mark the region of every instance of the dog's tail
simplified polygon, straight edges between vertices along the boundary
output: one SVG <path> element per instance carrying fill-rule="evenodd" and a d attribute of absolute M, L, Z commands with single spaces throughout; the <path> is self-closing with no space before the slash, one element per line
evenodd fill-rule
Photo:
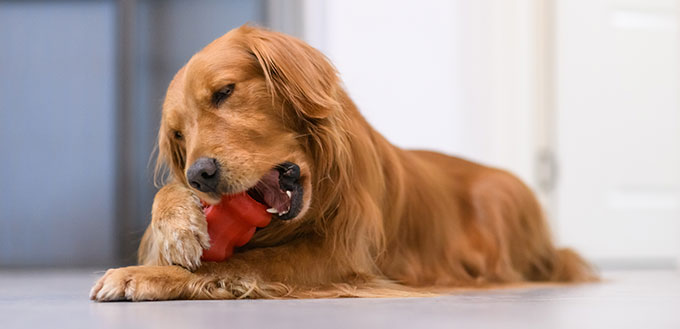
<path fill-rule="evenodd" d="M 594 268 L 578 254 L 569 248 L 565 248 L 563 249 L 557 249 L 555 252 L 550 281 L 559 282 L 594 282 L 599 280 L 599 277 Z"/>

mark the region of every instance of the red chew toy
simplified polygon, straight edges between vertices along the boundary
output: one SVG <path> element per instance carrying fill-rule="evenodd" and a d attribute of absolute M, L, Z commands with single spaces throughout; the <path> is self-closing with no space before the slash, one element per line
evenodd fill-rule
<path fill-rule="evenodd" d="M 271 214 L 266 212 L 266 207 L 262 204 L 254 200 L 244 192 L 240 194 L 223 196 L 219 204 L 215 205 L 205 205 L 204 212 L 206 216 L 211 247 L 203 252 L 202 261 L 223 261 L 229 258 L 232 254 L 235 247 L 239 247 L 245 245 L 252 237 L 257 227 L 264 227 L 268 225 L 271 220 Z"/>

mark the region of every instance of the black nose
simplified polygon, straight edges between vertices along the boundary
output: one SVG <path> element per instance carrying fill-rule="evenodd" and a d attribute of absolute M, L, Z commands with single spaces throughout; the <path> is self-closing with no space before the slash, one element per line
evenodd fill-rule
<path fill-rule="evenodd" d="M 208 193 L 211 192 L 217 192 L 217 187 L 219 183 L 219 166 L 216 159 L 214 158 L 201 157 L 194 162 L 188 170 L 186 175 L 189 183 L 192 187 L 200 191 Z"/>

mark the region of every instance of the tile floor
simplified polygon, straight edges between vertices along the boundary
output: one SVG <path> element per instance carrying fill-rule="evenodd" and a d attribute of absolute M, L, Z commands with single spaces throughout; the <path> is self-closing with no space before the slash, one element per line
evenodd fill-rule
<path fill-rule="evenodd" d="M 680 272 L 664 271 L 621 271 L 604 273 L 605 283 L 564 287 L 540 287 L 472 292 L 429 298 L 292 300 L 186 301 L 131 303 L 94 303 L 86 298 L 91 285 L 100 274 L 90 270 L 66 270 L 36 271 L 0 270 L 0 329 L 27 328 L 249 328 L 416 328 L 680 328 Z"/>

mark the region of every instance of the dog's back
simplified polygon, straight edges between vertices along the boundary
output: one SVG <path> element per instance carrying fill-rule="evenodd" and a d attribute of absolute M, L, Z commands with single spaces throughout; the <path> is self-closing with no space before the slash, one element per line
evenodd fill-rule
<path fill-rule="evenodd" d="M 403 169 L 398 177 L 390 179 L 401 186 L 393 188 L 408 190 L 403 205 L 390 205 L 402 211 L 385 220 L 400 229 L 386 230 L 394 233 L 387 237 L 387 252 L 382 263 L 383 269 L 387 274 L 411 285 L 462 285 L 527 281 L 559 281 L 570 282 L 595 280 L 596 276 L 590 267 L 580 256 L 568 249 L 556 249 L 552 243 L 549 230 L 538 202 L 529 188 L 516 177 L 510 173 L 439 153 L 424 151 L 401 151 L 400 156 Z"/>

